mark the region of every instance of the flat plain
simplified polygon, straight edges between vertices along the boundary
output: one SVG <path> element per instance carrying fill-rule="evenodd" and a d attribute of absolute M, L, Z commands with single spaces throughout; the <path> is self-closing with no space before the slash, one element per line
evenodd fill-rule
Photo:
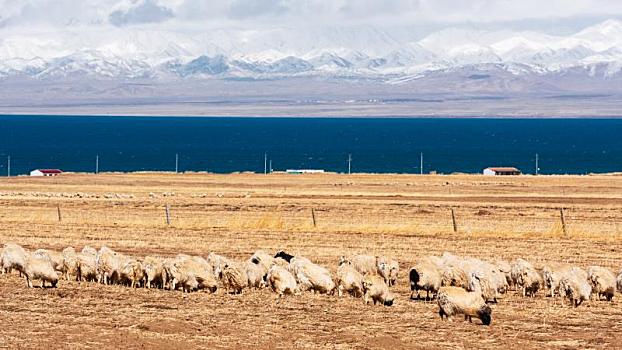
<path fill-rule="evenodd" d="M 472 175 L 429 175 L 315 174 L 311 175 L 259 174 L 72 174 L 49 178 L 17 177 L 0 179 L 0 243 L 15 242 L 29 249 L 55 249 L 107 246 L 138 258 L 148 255 L 171 256 L 181 253 L 205 256 L 212 251 L 243 261 L 259 248 L 272 253 L 281 250 L 307 257 L 334 272 L 340 255 L 369 254 L 398 258 L 401 268 L 399 283 L 393 290 L 397 296 L 394 307 L 364 305 L 359 298 L 304 294 L 280 301 L 268 290 L 248 290 L 240 295 L 172 292 L 62 281 L 56 289 L 26 288 L 26 282 L 16 274 L 0 276 L 0 348 L 99 348 L 106 346 L 129 348 L 313 348 L 351 349 L 472 348 L 622 348 L 622 295 L 616 295 L 613 302 L 593 301 L 574 309 L 540 292 L 536 298 L 525 298 L 511 291 L 493 307 L 493 321 L 490 327 L 462 321 L 459 317 L 450 322 L 440 320 L 435 302 L 410 301 L 407 271 L 420 257 L 446 252 L 490 260 L 524 258 L 539 266 L 549 262 L 567 262 L 578 266 L 603 265 L 617 273 L 622 266 L 622 176 L 547 176 L 487 177 Z M 166 206 L 171 214 L 167 225 Z"/>

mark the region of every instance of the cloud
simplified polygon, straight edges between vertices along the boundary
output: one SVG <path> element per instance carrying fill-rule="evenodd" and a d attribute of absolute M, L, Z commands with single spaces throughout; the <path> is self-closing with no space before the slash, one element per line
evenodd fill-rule
<path fill-rule="evenodd" d="M 275 26 L 317 24 L 341 25 L 351 22 L 379 22 L 389 25 L 449 25 L 469 23 L 521 22 L 528 26 L 531 21 L 557 21 L 561 19 L 572 25 L 573 21 L 583 18 L 595 18 L 594 22 L 601 18 L 622 17 L 622 1 L 617 0 L 399 0 L 0 0 L 0 26 L 30 26 L 38 24 L 59 26 L 76 25 L 106 25 L 125 26 L 151 24 L 156 25 L 172 21 L 181 25 L 192 25 L 203 26 L 207 23 L 225 22 L 251 27 L 256 24 L 270 24 Z"/>
<path fill-rule="evenodd" d="M 153 0 L 144 0 L 136 3 L 127 9 L 113 11 L 108 18 L 109 22 L 116 26 L 122 26 L 130 24 L 155 23 L 164 21 L 173 17 L 173 11 L 169 8 L 159 5 Z"/>

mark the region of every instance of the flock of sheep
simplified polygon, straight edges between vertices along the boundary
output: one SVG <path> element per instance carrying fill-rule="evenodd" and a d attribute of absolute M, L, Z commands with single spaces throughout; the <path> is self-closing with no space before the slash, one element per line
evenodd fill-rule
<path fill-rule="evenodd" d="M 246 262 L 236 261 L 211 252 L 206 258 L 181 254 L 173 258 L 147 257 L 136 259 L 114 251 L 104 245 L 99 251 L 87 246 L 78 252 L 70 246 L 61 252 L 42 249 L 30 252 L 15 243 L 6 243 L 0 252 L 0 272 L 4 274 L 16 270 L 25 277 L 28 287 L 33 287 L 32 280 L 40 280 L 42 288 L 48 283 L 55 288 L 60 279 L 125 285 L 130 287 L 158 288 L 188 292 L 204 290 L 214 293 L 219 287 L 230 293 L 240 294 L 244 289 L 269 287 L 279 298 L 307 291 L 323 294 L 337 294 L 341 297 L 345 293 L 369 303 L 391 306 L 395 298 L 390 289 L 398 282 L 399 263 L 393 259 L 368 255 L 357 255 L 349 258 L 340 257 L 334 278 L 329 270 L 301 256 L 294 256 L 280 250 L 275 256 L 257 250 Z M 550 297 L 568 298 L 576 308 L 584 301 L 604 298 L 611 301 L 617 288 L 622 293 L 622 271 L 617 277 L 606 268 L 591 266 L 586 269 L 560 264 L 548 265 L 538 270 L 525 260 L 518 259 L 511 263 L 500 261 L 492 263 L 473 258 L 463 258 L 445 252 L 441 257 L 431 256 L 420 259 L 409 271 L 411 299 L 421 299 L 424 291 L 426 300 L 436 299 L 441 319 L 463 314 L 469 322 L 474 316 L 487 326 L 492 320 L 490 303 L 496 303 L 498 298 L 510 290 L 518 290 L 526 297 L 533 297 L 542 289 Z"/>

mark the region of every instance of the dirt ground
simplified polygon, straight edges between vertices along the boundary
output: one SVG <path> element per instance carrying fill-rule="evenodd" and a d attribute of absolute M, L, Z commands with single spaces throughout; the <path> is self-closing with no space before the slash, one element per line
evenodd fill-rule
<path fill-rule="evenodd" d="M 247 290 L 241 295 L 171 292 L 61 281 L 57 289 L 28 288 L 18 274 L 0 275 L 0 348 L 99 348 L 106 346 L 129 348 L 250 348 L 259 349 L 292 348 L 364 349 L 461 348 L 622 348 L 622 295 L 616 295 L 612 303 L 598 300 L 574 309 L 540 293 L 536 298 L 524 298 L 511 292 L 493 306 L 493 321 L 490 327 L 455 319 L 451 322 L 440 321 L 435 303 L 411 300 L 406 271 L 420 257 L 445 252 L 491 260 L 524 257 L 538 266 L 548 262 L 567 262 L 578 266 L 603 265 L 617 273 L 622 266 L 622 176 L 522 176 L 518 177 L 373 175 L 142 174 L 66 174 L 53 178 L 0 178 L 0 243 L 15 242 L 29 249 L 43 248 L 61 250 L 66 247 L 107 246 L 131 256 L 193 254 L 205 256 L 212 251 L 243 261 L 259 248 L 271 252 L 283 249 L 295 255 L 303 255 L 335 271 L 339 256 L 363 253 L 396 257 L 403 269 L 394 291 L 397 297 L 393 307 L 365 305 L 358 298 L 305 294 L 278 303 L 269 290 Z"/>

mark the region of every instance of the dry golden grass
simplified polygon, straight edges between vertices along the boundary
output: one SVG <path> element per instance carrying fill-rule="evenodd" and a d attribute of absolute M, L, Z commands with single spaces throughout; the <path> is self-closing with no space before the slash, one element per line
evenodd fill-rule
<path fill-rule="evenodd" d="M 307 256 L 334 271 L 338 256 L 361 253 L 392 256 L 400 260 L 404 271 L 421 256 L 447 251 L 491 260 L 524 257 L 539 265 L 555 260 L 583 266 L 598 264 L 618 271 L 622 266 L 622 177 L 598 176 L 517 177 L 372 175 L 256 175 L 146 174 L 68 174 L 55 178 L 0 178 L 0 243 L 14 241 L 32 249 L 110 245 L 115 250 L 138 256 L 153 254 L 168 256 L 182 252 L 203 255 L 213 251 L 243 260 L 258 248 L 273 252 L 282 249 Z M 0 276 L 0 347 L 60 347 L 77 348 L 110 346 L 136 348 L 339 348 L 498 348 L 508 346 L 523 348 L 616 348 L 622 325 L 622 303 L 595 302 L 577 309 L 560 306 L 558 301 L 541 296 L 527 300 L 512 293 L 494 307 L 493 327 L 487 328 L 458 321 L 441 323 L 433 303 L 409 302 L 408 278 L 404 272 L 395 291 L 398 297 L 395 308 L 363 307 L 359 299 L 304 295 L 277 305 L 269 291 L 252 291 L 239 296 L 177 293 L 153 290 L 131 290 L 120 287 L 63 283 L 55 290 L 28 289 L 16 275 Z M 565 208 L 567 235 L 562 230 L 559 209 Z M 166 225 L 165 204 L 171 206 L 171 225 Z M 455 210 L 458 232 L 453 232 L 451 209 Z M 316 226 L 312 222 L 311 210 L 315 210 Z"/>

